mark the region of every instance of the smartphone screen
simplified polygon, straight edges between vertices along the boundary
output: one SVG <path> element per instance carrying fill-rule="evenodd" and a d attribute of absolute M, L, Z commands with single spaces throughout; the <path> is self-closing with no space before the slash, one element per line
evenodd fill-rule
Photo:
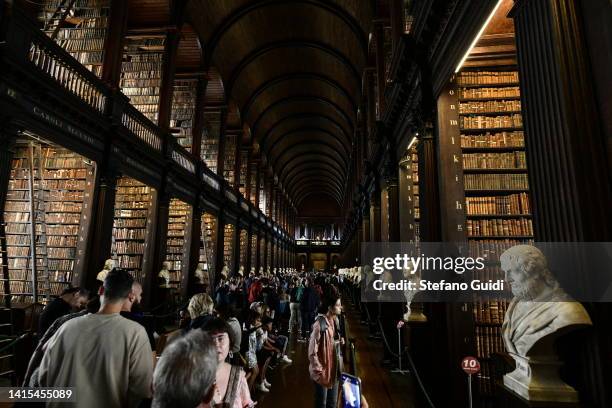
<path fill-rule="evenodd" d="M 361 408 L 361 391 L 360 386 L 361 386 L 359 378 L 342 372 L 341 376 L 342 398 L 342 408 Z"/>

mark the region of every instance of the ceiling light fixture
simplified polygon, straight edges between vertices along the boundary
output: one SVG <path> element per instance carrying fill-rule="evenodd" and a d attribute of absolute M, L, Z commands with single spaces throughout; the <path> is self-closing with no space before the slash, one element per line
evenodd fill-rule
<path fill-rule="evenodd" d="M 455 73 L 459 72 L 459 71 L 467 59 L 472 50 L 473 49 L 483 33 L 494 16 L 504 0 L 498 0 L 498 1 L 494 8 L 479 31 L 472 43 L 456 68 Z"/>

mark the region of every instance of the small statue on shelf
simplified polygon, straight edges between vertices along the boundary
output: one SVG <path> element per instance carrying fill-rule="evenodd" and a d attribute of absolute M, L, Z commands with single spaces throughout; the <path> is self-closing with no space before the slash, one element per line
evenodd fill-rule
<path fill-rule="evenodd" d="M 160 278 L 160 285 L 158 285 L 162 288 L 169 288 L 170 286 L 170 274 L 169 270 L 172 266 L 170 262 L 166 261 L 162 263 L 162 268 L 158 274 L 158 278 Z"/>
<path fill-rule="evenodd" d="M 116 261 L 112 259 L 107 259 L 104 264 L 104 266 L 102 270 L 98 273 L 96 279 L 101 282 L 105 282 L 104 281 L 108 273 L 109 272 L 116 267 L 117 267 Z"/>
<path fill-rule="evenodd" d="M 243 277 L 244 277 L 244 266 L 241 265 L 239 268 L 238 272 L 238 276 Z"/>
<path fill-rule="evenodd" d="M 549 270 L 546 257 L 538 248 L 530 245 L 516 245 L 505 251 L 500 257 L 501 265 L 514 296 L 507 309 L 502 327 L 502 333 L 505 347 L 516 363 L 516 370 L 504 376 L 504 385 L 528 400 L 555 402 L 578 402 L 578 395 L 575 389 L 565 383 L 558 375 L 558 369 L 561 364 L 554 349 L 555 341 L 561 336 L 575 330 L 592 325 L 592 321 L 583 306 L 571 298 L 560 286 Z"/>

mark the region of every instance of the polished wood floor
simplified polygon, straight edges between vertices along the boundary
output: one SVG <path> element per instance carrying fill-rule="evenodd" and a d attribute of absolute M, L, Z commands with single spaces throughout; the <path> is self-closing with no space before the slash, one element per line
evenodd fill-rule
<path fill-rule="evenodd" d="M 382 341 L 375 342 L 367 339 L 368 334 L 367 330 L 359 321 L 358 315 L 351 307 L 347 305 L 347 323 L 348 337 L 356 340 L 357 365 L 358 375 L 362 379 L 363 392 L 369 403 L 370 408 L 415 408 L 419 406 L 415 402 L 415 390 L 411 375 L 403 376 L 391 373 L 387 369 L 383 369 L 380 364 L 382 353 Z M 314 386 L 309 377 L 308 368 L 307 343 L 300 343 L 292 336 L 290 342 L 288 354 L 293 361 L 292 365 L 280 365 L 268 375 L 268 379 L 272 384 L 271 393 L 263 395 L 259 394 L 254 395 L 258 401 L 258 407 L 267 408 L 278 408 L 282 407 L 299 408 L 312 408 L 314 404 Z"/>

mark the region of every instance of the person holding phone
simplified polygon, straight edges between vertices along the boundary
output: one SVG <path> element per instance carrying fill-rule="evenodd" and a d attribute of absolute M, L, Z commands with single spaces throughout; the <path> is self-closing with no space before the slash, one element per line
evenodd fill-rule
<path fill-rule="evenodd" d="M 337 402 L 339 374 L 342 370 L 342 357 L 340 353 L 340 345 L 344 342 L 338 332 L 338 316 L 343 312 L 339 293 L 332 285 L 324 290 L 319 312 L 312 327 L 309 343 L 308 353 L 309 359 L 309 373 L 315 384 L 315 408 L 336 408 Z"/>

